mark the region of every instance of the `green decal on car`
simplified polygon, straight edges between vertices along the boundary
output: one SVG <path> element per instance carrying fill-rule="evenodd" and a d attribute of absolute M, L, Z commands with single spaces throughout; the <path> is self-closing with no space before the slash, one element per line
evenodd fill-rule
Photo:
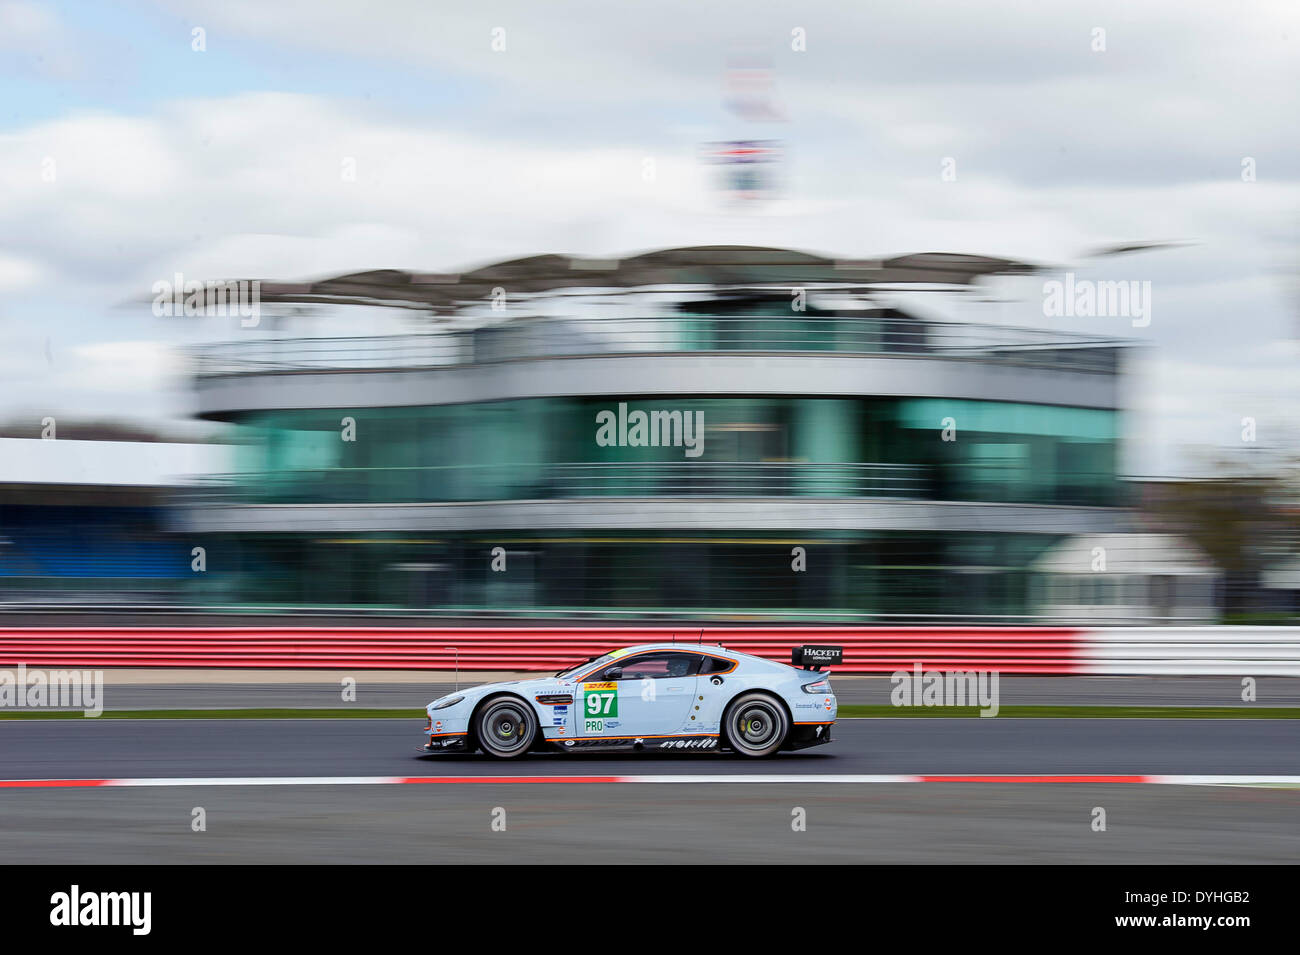
<path fill-rule="evenodd" d="M 583 733 L 600 733 L 604 731 L 604 718 L 616 718 L 618 714 L 617 682 L 594 682 L 583 684 Z"/>

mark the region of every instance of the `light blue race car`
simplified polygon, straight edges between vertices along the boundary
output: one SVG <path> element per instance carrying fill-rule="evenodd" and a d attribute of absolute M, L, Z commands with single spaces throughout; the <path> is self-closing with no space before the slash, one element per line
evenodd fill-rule
<path fill-rule="evenodd" d="M 727 749 L 751 758 L 827 743 L 837 714 L 837 702 L 824 667 L 842 663 L 840 647 L 804 646 L 792 650 L 792 666 L 712 645 L 644 644 L 616 650 L 544 678 L 487 684 L 456 692 L 428 704 L 425 753 L 481 751 L 496 758 L 512 758 L 543 750 L 571 752 L 666 751 L 716 752 Z"/>

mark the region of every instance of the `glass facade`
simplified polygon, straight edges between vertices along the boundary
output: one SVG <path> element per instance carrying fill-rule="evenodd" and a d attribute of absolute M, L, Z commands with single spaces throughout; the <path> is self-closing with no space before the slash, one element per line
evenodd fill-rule
<path fill-rule="evenodd" d="M 964 393 L 1105 405 L 1113 401 L 1123 346 L 1108 339 L 975 323 L 930 321 L 872 300 L 836 262 L 819 263 L 810 296 L 795 309 L 787 287 L 748 288 L 762 250 L 745 250 L 720 274 L 682 264 L 698 253 L 711 263 L 717 250 L 681 250 L 640 276 L 654 284 L 606 287 L 583 276 L 561 296 L 547 296 L 554 260 L 543 256 L 544 281 L 511 316 L 494 315 L 478 293 L 458 304 L 464 319 L 417 335 L 224 343 L 203 349 L 196 370 L 206 414 L 244 426 L 237 470 L 203 491 L 197 526 L 211 529 L 205 599 L 266 607 L 306 606 L 537 617 L 860 620 L 1030 619 L 1032 562 L 1068 530 L 1110 523 L 1114 514 L 958 506 L 984 503 L 1110 507 L 1122 504 L 1118 467 L 1119 412 L 1091 407 L 923 397 L 960 382 Z M 328 407 L 331 402 L 417 401 L 428 383 L 428 406 Z M 737 383 L 734 394 L 691 394 L 691 389 L 729 387 L 701 377 L 716 368 Z M 804 260 L 781 253 L 766 274 L 801 274 Z M 481 503 L 482 508 L 375 509 L 366 505 Z M 249 405 L 304 402 L 321 407 L 246 412 Z M 239 510 L 238 504 L 354 506 Z M 375 531 L 403 525 L 462 528 L 452 531 Z M 356 529 L 344 534 L 289 529 L 333 525 Z M 492 549 L 504 548 L 507 569 L 492 569 Z M 954 502 L 952 508 L 909 507 L 907 501 Z M 1001 532 L 946 529 L 949 513 L 954 527 L 998 526 Z M 795 568 L 794 548 L 806 548 L 807 568 Z M 474 401 L 508 393 L 548 397 Z M 773 504 L 787 513 L 813 516 L 776 520 Z M 559 505 L 506 507 L 501 502 L 544 502 Z M 846 526 L 918 529 L 833 531 Z"/>
<path fill-rule="evenodd" d="M 810 533 L 788 538 L 773 534 L 579 533 L 494 534 L 268 534 L 227 536 L 208 544 L 210 599 L 239 594 L 239 603 L 269 607 L 311 606 L 401 610 L 433 610 L 450 615 L 498 614 L 574 616 L 586 614 L 638 617 L 653 614 L 739 619 L 749 615 L 808 620 L 897 619 L 924 617 L 1013 617 L 1027 613 L 1031 576 L 1027 565 L 1060 538 L 1039 534 L 966 534 L 939 532 Z M 505 549 L 505 572 L 493 571 L 493 547 Z M 806 571 L 794 572 L 794 547 L 805 548 Z"/>
<path fill-rule="evenodd" d="M 552 398 L 427 407 L 266 411 L 242 418 L 248 438 L 231 492 L 250 502 L 315 503 L 434 502 L 564 498 L 609 495 L 800 495 L 1084 505 L 1117 505 L 1118 413 L 1110 410 L 953 399 L 778 397 L 744 398 L 632 397 Z M 702 422 L 697 455 L 688 453 L 691 433 L 678 422 Z M 613 416 L 615 427 L 598 441 L 600 414 Z M 634 430 L 637 411 L 654 426 L 639 434 Z M 653 419 L 653 412 L 679 413 Z"/>
<path fill-rule="evenodd" d="M 568 499 L 603 497 L 807 496 L 1110 506 L 1118 504 L 1118 412 L 1074 407 L 926 398 L 764 396 L 760 397 L 639 396 L 529 399 L 442 406 L 264 411 L 241 417 L 246 441 L 239 449 L 239 471 L 219 493 L 246 503 L 359 504 Z M 302 606 L 562 618 L 579 616 L 813 620 L 1026 619 L 1033 605 L 1030 564 L 1060 537 L 1044 533 L 841 532 L 807 529 L 702 533 L 679 529 L 498 532 L 488 527 L 472 532 L 243 533 L 214 535 L 207 540 L 209 569 L 196 600 L 271 608 Z M 506 573 L 492 570 L 492 548 L 505 549 Z M 795 573 L 793 548 L 806 548 L 807 571 Z"/>

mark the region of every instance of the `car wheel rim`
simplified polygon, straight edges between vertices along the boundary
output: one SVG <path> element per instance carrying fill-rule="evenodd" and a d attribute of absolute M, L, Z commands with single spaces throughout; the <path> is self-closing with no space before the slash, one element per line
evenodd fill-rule
<path fill-rule="evenodd" d="M 526 744 L 528 735 L 528 721 L 526 715 L 512 703 L 492 708 L 484 721 L 487 731 L 486 735 L 494 749 L 507 752 L 515 750 Z"/>
<path fill-rule="evenodd" d="M 739 742 L 747 749 L 761 749 L 771 744 L 781 730 L 783 721 L 771 705 L 760 702 L 747 704 L 738 711 L 735 722 L 736 734 Z"/>

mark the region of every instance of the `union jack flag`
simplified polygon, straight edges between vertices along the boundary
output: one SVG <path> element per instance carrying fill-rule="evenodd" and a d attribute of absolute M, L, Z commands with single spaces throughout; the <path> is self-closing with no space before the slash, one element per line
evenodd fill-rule
<path fill-rule="evenodd" d="M 781 157 L 781 142 L 774 140 L 753 140 L 749 141 L 730 141 L 706 144 L 704 148 L 704 158 L 709 162 L 719 164 L 769 163 L 778 161 Z"/>

